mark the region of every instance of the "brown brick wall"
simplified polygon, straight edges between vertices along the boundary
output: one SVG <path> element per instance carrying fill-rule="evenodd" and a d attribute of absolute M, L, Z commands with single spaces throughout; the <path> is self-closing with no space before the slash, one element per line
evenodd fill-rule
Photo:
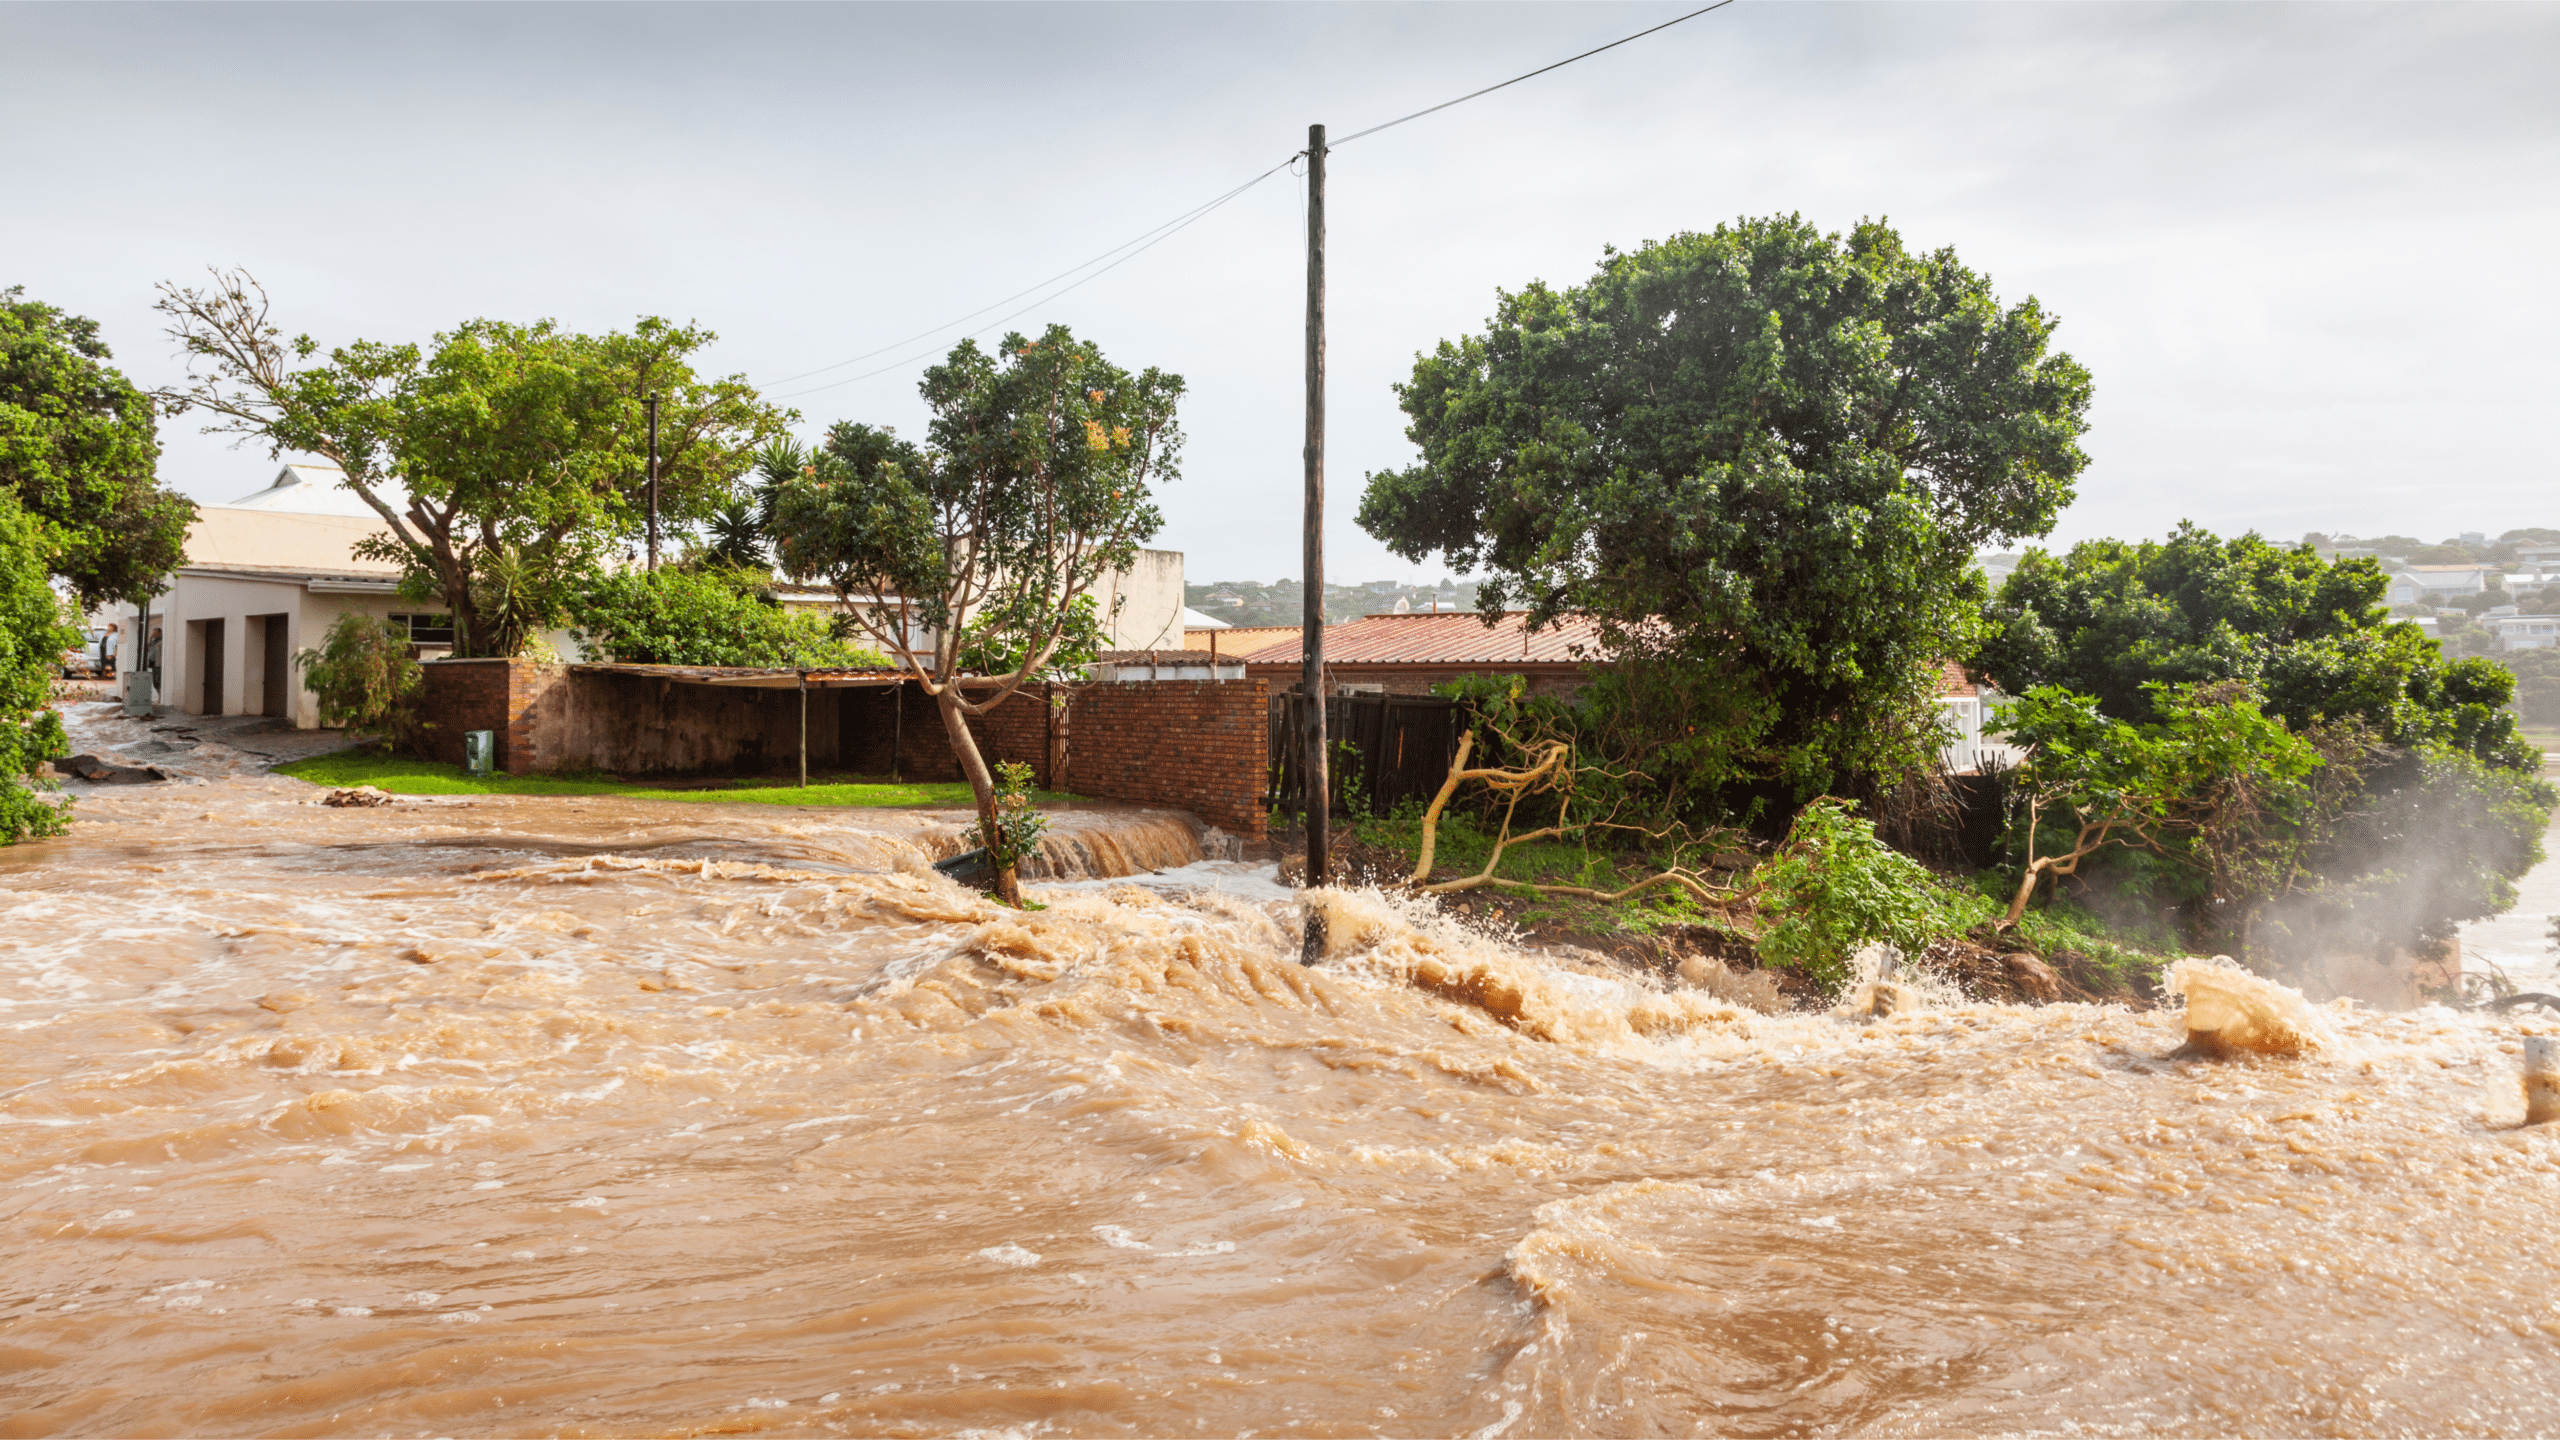
<path fill-rule="evenodd" d="M 430 725 L 426 745 L 431 759 L 458 765 L 464 762 L 464 734 L 470 730 L 496 731 L 496 766 L 507 774 L 523 774 L 535 769 L 536 726 L 529 722 L 531 709 L 559 676 L 561 668 L 521 659 L 432 660 L 422 665 L 421 713 Z"/>
<path fill-rule="evenodd" d="M 1069 789 L 1085 796 L 1181 807 L 1240 837 L 1256 841 L 1266 835 L 1265 771 L 1268 755 L 1268 686 L 1257 680 L 1185 681 L 1095 685 L 1078 690 L 1072 707 L 1073 738 L 1068 750 Z"/>
<path fill-rule="evenodd" d="M 704 686 L 509 659 L 429 662 L 422 700 L 433 758 L 459 765 L 464 731 L 498 731 L 498 763 L 510 775 L 588 766 L 626 776 L 713 771 L 780 773 L 796 767 L 800 697 L 796 690 Z M 1030 762 L 1043 785 L 1098 798 L 1178 807 L 1245 839 L 1264 837 L 1269 686 L 1259 680 L 1147 682 L 1019 691 L 970 724 L 985 759 Z M 957 780 L 960 772 L 934 701 L 909 685 L 898 722 L 896 692 L 886 687 L 810 692 L 809 763 L 874 775 L 888 774 L 893 733 L 898 739 L 899 773 L 918 780 Z M 1051 695 L 1073 698 L 1051 718 Z"/>
<path fill-rule="evenodd" d="M 718 774 L 787 776 L 797 771 L 802 741 L 803 695 L 797 688 L 716 686 L 570 667 L 537 667 L 519 693 L 531 742 L 527 768 L 544 772 L 590 768 L 626 776 Z M 838 768 L 839 693 L 818 687 L 806 693 L 807 759 L 813 772 Z"/>

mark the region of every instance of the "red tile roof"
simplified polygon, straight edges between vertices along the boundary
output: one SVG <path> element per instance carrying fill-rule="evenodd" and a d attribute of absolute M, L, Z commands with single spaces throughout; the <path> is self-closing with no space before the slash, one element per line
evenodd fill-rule
<path fill-rule="evenodd" d="M 1507 663 L 1567 664 L 1601 659 L 1596 625 L 1588 619 L 1570 617 L 1532 634 L 1525 629 L 1525 612 L 1506 612 L 1491 629 L 1473 612 L 1380 614 L 1327 628 L 1324 639 L 1326 665 L 1394 664 L 1409 665 L 1496 665 Z M 1253 665 L 1301 663 L 1303 635 L 1293 636 L 1250 654 Z"/>

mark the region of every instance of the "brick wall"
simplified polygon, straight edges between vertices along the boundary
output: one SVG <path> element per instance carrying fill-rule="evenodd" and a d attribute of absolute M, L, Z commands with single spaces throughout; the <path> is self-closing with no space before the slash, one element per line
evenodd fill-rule
<path fill-rule="evenodd" d="M 1268 686 L 1259 680 L 1158 682 L 1096 685 L 1078 690 L 1073 703 L 1073 739 L 1068 751 L 1069 789 L 1082 795 L 1185 808 L 1210 823 L 1249 840 L 1265 837 L 1264 772 L 1268 756 Z"/>
<path fill-rule="evenodd" d="M 458 765 L 464 763 L 464 734 L 475 729 L 494 731 L 496 767 L 508 774 L 525 774 L 536 768 L 537 725 L 532 714 L 545 693 L 560 680 L 563 667 L 541 665 L 526 659 L 444 660 L 423 663 L 420 711 L 430 725 L 426 745 L 431 759 Z"/>

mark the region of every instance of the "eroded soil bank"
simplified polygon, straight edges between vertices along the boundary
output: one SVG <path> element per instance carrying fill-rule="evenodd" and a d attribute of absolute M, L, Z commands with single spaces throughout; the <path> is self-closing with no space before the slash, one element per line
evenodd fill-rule
<path fill-rule="evenodd" d="M 2560 1273 L 2549 1262 L 2560 1136 L 2522 1129 L 2515 1053 L 2537 1019 L 2315 1007 L 2321 1043 L 2301 1057 L 2181 1060 L 2182 1015 L 2086 1005 L 1940 1005 L 1873 1021 L 1742 1012 L 1696 992 L 1563 968 L 1369 894 L 1335 895 L 1330 958 L 1298 967 L 1298 902 L 1233 867 L 1194 867 L 1202 883 L 1037 888 L 1047 911 L 1008 913 L 922 869 L 911 841 L 831 814 L 520 799 L 331 810 L 294 782 L 246 777 L 93 793 L 72 836 L 0 854 L 0 1430 L 13 1434 L 1239 1433 L 1286 1434 L 2018 1433 L 2539 1433 L 2560 1426 Z"/>

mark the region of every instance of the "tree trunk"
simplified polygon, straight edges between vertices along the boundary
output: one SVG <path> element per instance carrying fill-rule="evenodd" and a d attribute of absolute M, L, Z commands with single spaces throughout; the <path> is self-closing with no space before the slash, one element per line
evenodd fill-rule
<path fill-rule="evenodd" d="M 982 836 L 994 837 L 1000 834 L 993 777 L 981 754 L 969 729 L 956 684 L 947 684 L 938 698 L 938 705 L 952 749 L 975 794 Z M 994 891 L 1007 905 L 1020 906 L 1019 882 L 1014 868 L 1008 863 L 996 869 Z"/>
<path fill-rule="evenodd" d="M 2030 861 L 2026 866 L 2020 883 L 2002 920 L 1996 928 L 2003 932 L 2013 929 L 2020 923 L 2033 895 L 2034 889 L 2043 875 L 2039 863 Z"/>

